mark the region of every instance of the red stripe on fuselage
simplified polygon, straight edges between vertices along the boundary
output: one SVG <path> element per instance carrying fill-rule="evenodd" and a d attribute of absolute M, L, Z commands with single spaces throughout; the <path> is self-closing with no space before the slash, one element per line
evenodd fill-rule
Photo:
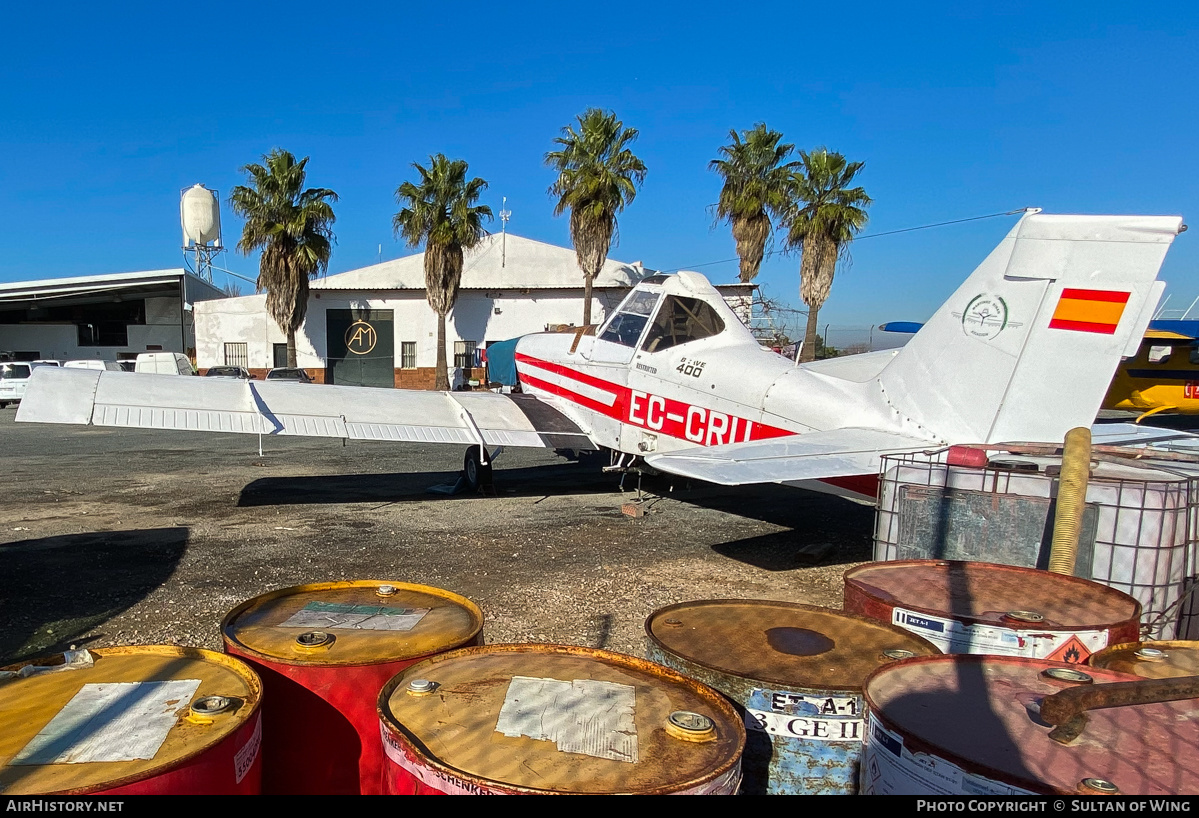
<path fill-rule="evenodd" d="M 526 373 L 521 373 L 520 379 L 523 384 L 548 393 L 564 398 L 585 408 L 612 417 L 617 417 L 624 404 L 618 394 L 613 406 L 609 406 L 588 397 L 572 391 L 565 387 L 539 379 Z M 604 391 L 613 391 L 611 387 Z"/>
<path fill-rule="evenodd" d="M 616 399 L 610 407 L 572 390 L 567 386 L 550 383 L 526 371 L 520 373 L 521 381 L 534 388 L 569 400 L 589 410 L 594 411 L 624 423 L 703 446 L 755 441 L 798 434 L 792 431 L 770 426 L 731 414 L 636 390 L 578 371 L 563 365 L 517 353 L 516 361 L 616 395 Z"/>

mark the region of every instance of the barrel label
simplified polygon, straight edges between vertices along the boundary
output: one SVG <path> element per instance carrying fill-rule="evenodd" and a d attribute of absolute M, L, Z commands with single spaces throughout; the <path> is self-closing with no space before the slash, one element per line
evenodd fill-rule
<path fill-rule="evenodd" d="M 863 721 L 859 719 L 833 719 L 795 716 L 747 708 L 745 723 L 747 728 L 775 735 L 822 741 L 862 741 Z"/>
<path fill-rule="evenodd" d="M 748 729 L 774 735 L 821 741 L 861 741 L 863 728 L 862 715 L 862 701 L 860 697 L 839 695 L 825 695 L 765 689 L 753 689 L 745 702 L 745 724 Z"/>
<path fill-rule="evenodd" d="M 288 627 L 322 629 L 349 629 L 399 631 L 411 631 L 431 609 L 427 608 L 401 608 L 378 605 L 310 602 L 282 623 L 279 627 Z"/>
<path fill-rule="evenodd" d="M 66 763 L 115 762 L 153 759 L 178 720 L 178 712 L 188 707 L 200 683 L 197 678 L 161 681 L 85 684 L 76 694 L 26 746 L 8 764 L 20 766 Z"/>
<path fill-rule="evenodd" d="M 905 746 L 902 736 L 885 728 L 873 717 L 869 723 L 862 760 L 861 793 L 883 795 L 971 795 L 994 796 L 1029 795 L 1034 793 L 971 773 L 942 758 L 924 753 L 911 753 Z"/>
<path fill-rule="evenodd" d="M 451 795 L 502 795 L 507 793 L 501 789 L 490 789 L 473 782 L 462 779 L 429 767 L 410 755 L 403 747 L 389 732 L 381 722 L 380 727 L 385 754 L 395 764 L 424 785 L 439 792 Z"/>
<path fill-rule="evenodd" d="M 797 715 L 842 716 L 860 716 L 862 711 L 862 702 L 860 697 L 852 696 L 818 695 L 773 690 L 753 689 L 748 706 L 769 710 L 774 713 Z"/>
<path fill-rule="evenodd" d="M 581 754 L 634 764 L 638 761 L 635 716 L 636 695 L 634 686 L 589 679 L 566 681 L 549 678 L 513 676 L 500 711 L 495 731 L 510 737 L 522 737 L 554 742 L 560 752 Z"/>
<path fill-rule="evenodd" d="M 697 786 L 679 791 L 675 794 L 684 795 L 732 795 L 737 793 L 742 780 L 741 764 L 739 760 L 734 767 L 711 781 Z"/>
<path fill-rule="evenodd" d="M 982 654 L 1053 660 L 1074 663 L 1085 663 L 1090 655 L 1108 646 L 1109 636 L 1107 630 L 1070 631 L 1058 631 L 1034 629 L 1015 629 L 983 624 L 966 624 L 955 620 L 912 611 L 897 607 L 893 609 L 892 623 L 930 641 L 947 654 Z"/>
<path fill-rule="evenodd" d="M 235 775 L 236 783 L 240 784 L 253 765 L 258 755 L 262 738 L 262 719 L 261 712 L 256 717 L 254 730 L 245 745 L 238 749 L 234 757 Z"/>

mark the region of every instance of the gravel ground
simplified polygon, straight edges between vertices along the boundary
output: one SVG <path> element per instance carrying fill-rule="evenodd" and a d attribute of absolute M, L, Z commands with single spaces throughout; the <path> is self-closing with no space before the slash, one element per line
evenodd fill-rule
<path fill-rule="evenodd" d="M 0 450 L 6 454 L 0 481 L 6 500 L 0 514 L 0 664 L 80 646 L 167 643 L 220 649 L 219 620 L 235 604 L 261 593 L 301 583 L 341 579 L 399 580 L 442 587 L 470 597 L 484 610 L 486 642 L 540 641 L 576 644 L 644 655 L 644 619 L 664 604 L 708 598 L 764 598 L 840 607 L 843 570 L 870 557 L 873 510 L 828 496 L 774 486 L 731 489 L 658 479 L 645 481 L 647 515 L 639 519 L 621 515 L 621 504 L 637 495 L 619 490 L 617 478 L 543 451 L 509 450 L 496 462 L 497 497 L 431 494 L 429 487 L 452 482 L 462 460 L 460 447 L 267 438 L 260 458 L 255 437 L 15 424 L 13 408 L 0 411 Z"/>

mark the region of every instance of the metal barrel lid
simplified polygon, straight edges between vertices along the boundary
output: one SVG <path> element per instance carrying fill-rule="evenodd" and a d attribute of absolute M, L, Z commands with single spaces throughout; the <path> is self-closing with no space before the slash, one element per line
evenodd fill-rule
<path fill-rule="evenodd" d="M 241 654 L 266 662 L 308 666 L 348 666 L 378 664 L 419 658 L 477 642 L 483 626 L 483 613 L 472 601 L 451 592 L 427 586 L 383 580 L 363 580 L 307 584 L 271 592 L 246 601 L 229 612 L 222 622 L 222 634 L 226 644 Z"/>
<path fill-rule="evenodd" d="M 1199 699 L 1089 709 L 1080 736 L 1065 745 L 1049 737 L 1054 727 L 1040 717 L 1048 696 L 1082 686 L 1094 689 L 1111 682 L 1145 682 L 1127 674 L 1036 659 L 966 654 L 925 657 L 879 669 L 866 681 L 865 698 L 872 722 L 901 736 L 908 751 L 935 755 L 971 773 L 1035 792 L 1074 793 L 1085 778 L 1110 782 L 1124 795 L 1199 793 L 1199 769 L 1191 763 L 1199 749 Z"/>
<path fill-rule="evenodd" d="M 999 625 L 1011 628 L 1105 628 L 1140 619 L 1141 605 L 1135 598 L 1113 588 L 1090 580 L 1023 567 L 977 562 L 934 560 L 904 560 L 868 563 L 848 570 L 844 576 L 845 585 L 887 604 L 959 620 Z"/>
<path fill-rule="evenodd" d="M 261 700 L 261 680 L 246 664 L 233 657 L 202 649 L 167 646 L 131 646 L 91 649 L 77 654 L 90 654 L 93 663 L 29 675 L 0 678 L 0 792 L 11 794 L 87 793 L 112 789 L 166 773 L 218 744 L 256 716 Z M 5 671 L 62 666 L 61 655 L 7 667 Z"/>
<path fill-rule="evenodd" d="M 903 657 L 937 655 L 940 651 L 929 642 L 898 627 L 840 611 L 803 604 L 760 600 L 704 600 L 676 604 L 656 610 L 646 621 L 647 638 L 667 653 L 721 674 L 789 687 L 859 692 L 866 677 L 877 668 Z"/>
<path fill-rule="evenodd" d="M 1178 640 L 1127 643 L 1111 646 L 1090 657 L 1089 664 L 1095 667 L 1133 675 L 1142 678 L 1157 679 L 1199 675 L 1199 642 Z"/>
<path fill-rule="evenodd" d="M 746 741 L 745 727 L 733 707 L 720 694 L 671 670 L 636 657 L 577 646 L 522 644 L 467 648 L 440 655 L 411 666 L 391 680 L 379 695 L 378 713 L 385 727 L 425 766 L 482 787 L 497 786 L 516 792 L 604 793 L 652 794 L 673 792 L 704 785 L 736 771 Z"/>

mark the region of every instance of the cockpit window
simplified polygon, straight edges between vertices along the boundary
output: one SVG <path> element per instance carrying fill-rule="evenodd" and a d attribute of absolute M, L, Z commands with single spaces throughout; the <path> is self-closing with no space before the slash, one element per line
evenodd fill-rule
<path fill-rule="evenodd" d="M 692 341 L 717 335 L 725 329 L 722 319 L 708 303 L 698 299 L 675 296 L 667 296 L 647 335 L 643 349 L 650 353 L 660 351 Z"/>
<path fill-rule="evenodd" d="M 600 339 L 626 346 L 631 347 L 636 345 L 659 297 L 658 293 L 638 290 L 633 292 L 620 307 L 618 312 L 613 316 L 600 336 Z"/>

